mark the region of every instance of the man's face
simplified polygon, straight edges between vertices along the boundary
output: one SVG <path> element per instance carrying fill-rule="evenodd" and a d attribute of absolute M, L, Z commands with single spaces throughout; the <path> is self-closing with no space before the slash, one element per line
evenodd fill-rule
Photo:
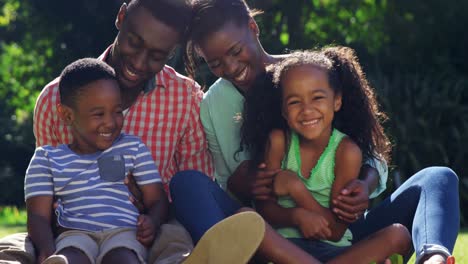
<path fill-rule="evenodd" d="M 180 35 L 175 29 L 168 26 L 152 16 L 150 12 L 144 7 L 136 7 L 128 13 L 125 4 L 120 10 L 116 21 L 116 25 L 119 31 L 115 41 L 113 51 L 109 63 L 115 70 L 118 81 L 122 89 L 143 89 L 145 83 L 163 68 L 180 39 Z"/>

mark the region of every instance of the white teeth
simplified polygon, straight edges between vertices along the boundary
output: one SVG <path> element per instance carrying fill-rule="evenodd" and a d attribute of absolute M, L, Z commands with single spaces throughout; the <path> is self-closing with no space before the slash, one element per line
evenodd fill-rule
<path fill-rule="evenodd" d="M 317 124 L 319 120 L 317 119 L 315 119 L 313 120 L 300 122 L 303 124 L 301 125 L 307 125 L 305 126 L 309 125 L 313 125 Z"/>
<path fill-rule="evenodd" d="M 135 77 L 138 75 L 132 72 L 126 67 L 125 66 L 125 70 L 130 77 Z"/>
<path fill-rule="evenodd" d="M 245 77 L 246 79 L 247 71 L 247 67 L 234 79 L 239 82 L 244 81 Z"/>
<path fill-rule="evenodd" d="M 98 135 L 105 137 L 109 137 L 113 134 L 111 133 L 101 133 Z"/>

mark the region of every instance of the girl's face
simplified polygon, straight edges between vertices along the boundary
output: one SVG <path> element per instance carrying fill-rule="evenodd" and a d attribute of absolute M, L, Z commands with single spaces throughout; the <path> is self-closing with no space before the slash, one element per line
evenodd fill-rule
<path fill-rule="evenodd" d="M 325 139 L 330 135 L 334 113 L 340 109 L 341 105 L 341 94 L 336 94 L 329 84 L 327 72 L 312 65 L 302 65 L 293 67 L 283 74 L 281 81 L 282 93 L 282 107 L 283 115 L 287 121 L 289 127 L 300 135 L 305 139 L 310 140 Z"/>
<path fill-rule="evenodd" d="M 201 40 L 200 43 L 196 43 L 196 51 L 204 58 L 213 74 L 229 81 L 242 90 L 247 91 L 253 84 L 257 76 L 261 73 L 265 71 L 264 56 L 264 52 L 258 40 L 258 26 L 252 18 L 246 26 L 238 26 L 233 22 L 228 22 L 216 32 L 210 34 Z"/>

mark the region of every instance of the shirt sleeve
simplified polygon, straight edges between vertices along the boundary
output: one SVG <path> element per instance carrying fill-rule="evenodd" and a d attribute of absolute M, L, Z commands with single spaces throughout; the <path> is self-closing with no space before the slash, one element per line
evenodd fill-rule
<path fill-rule="evenodd" d="M 367 159 L 364 163 L 374 168 L 378 171 L 379 177 L 379 182 L 376 189 L 374 191 L 369 197 L 370 198 L 374 198 L 378 196 L 380 194 L 386 189 L 386 185 L 388 177 L 388 169 L 387 164 L 385 160 L 380 160 L 375 158 L 373 159 Z"/>
<path fill-rule="evenodd" d="M 194 83 L 192 87 L 192 98 L 186 128 L 180 141 L 177 147 L 176 158 L 178 163 L 179 171 L 186 170 L 197 170 L 212 178 L 214 173 L 213 166 L 213 162 L 207 146 L 207 143 L 200 119 L 200 104 L 203 94 L 198 84 Z"/>
<path fill-rule="evenodd" d="M 54 120 L 54 116 L 52 113 L 52 109 L 53 105 L 52 100 L 53 84 L 47 85 L 40 94 L 36 101 L 34 112 L 33 121 L 33 130 L 36 141 L 36 147 L 47 145 L 56 146 L 59 144 L 59 140 L 54 131 L 53 127 L 55 127 Z"/>
<path fill-rule="evenodd" d="M 54 192 L 53 187 L 53 180 L 52 171 L 49 160 L 47 156 L 47 152 L 42 148 L 37 148 L 27 169 L 26 173 L 24 186 L 25 200 L 37 196 L 53 196 Z"/>
<path fill-rule="evenodd" d="M 206 137 L 210 153 L 211 153 L 214 163 L 215 177 L 221 185 L 221 187 L 225 189 L 226 187 L 222 179 L 227 179 L 231 174 L 224 158 L 222 154 L 220 145 L 217 138 L 216 132 L 214 128 L 213 121 L 210 112 L 209 99 L 205 98 L 201 103 L 200 113 L 200 117 Z"/>
<path fill-rule="evenodd" d="M 161 182 L 161 177 L 156 165 L 148 148 L 139 140 L 138 151 L 135 158 L 135 164 L 133 172 L 132 172 L 138 185 L 144 185 L 154 183 Z"/>

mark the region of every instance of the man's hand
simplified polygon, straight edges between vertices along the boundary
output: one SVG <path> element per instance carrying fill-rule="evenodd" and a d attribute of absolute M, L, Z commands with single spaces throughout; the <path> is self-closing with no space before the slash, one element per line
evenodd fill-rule
<path fill-rule="evenodd" d="M 329 227 L 329 223 L 325 217 L 319 214 L 314 212 L 309 211 L 305 210 L 306 209 L 298 211 L 297 218 L 296 217 L 297 226 L 301 231 L 304 237 L 308 239 L 327 239 L 331 237 L 332 233 Z"/>
<path fill-rule="evenodd" d="M 280 169 L 270 170 L 266 169 L 266 163 L 261 163 L 253 176 L 253 179 L 250 186 L 250 192 L 253 198 L 257 200 L 275 200 L 274 196 L 273 187 L 273 181 L 276 174 L 282 170 Z"/>
<path fill-rule="evenodd" d="M 156 231 L 155 228 L 154 224 L 149 216 L 144 214 L 140 214 L 138 218 L 137 225 L 137 240 L 143 245 L 147 247 L 151 246 L 154 240 Z"/>
<path fill-rule="evenodd" d="M 369 205 L 369 192 L 367 184 L 363 180 L 355 179 L 347 184 L 338 197 L 332 201 L 333 205 L 333 211 L 339 219 L 348 223 L 352 223 L 359 219 L 365 212 Z"/>
<path fill-rule="evenodd" d="M 124 182 L 128 189 L 131 194 L 132 195 L 128 198 L 137 209 L 140 213 L 141 214 L 145 213 L 145 207 L 143 203 L 143 196 L 141 191 L 137 184 L 133 175 L 131 171 L 127 174 L 127 175 L 124 180 Z"/>

